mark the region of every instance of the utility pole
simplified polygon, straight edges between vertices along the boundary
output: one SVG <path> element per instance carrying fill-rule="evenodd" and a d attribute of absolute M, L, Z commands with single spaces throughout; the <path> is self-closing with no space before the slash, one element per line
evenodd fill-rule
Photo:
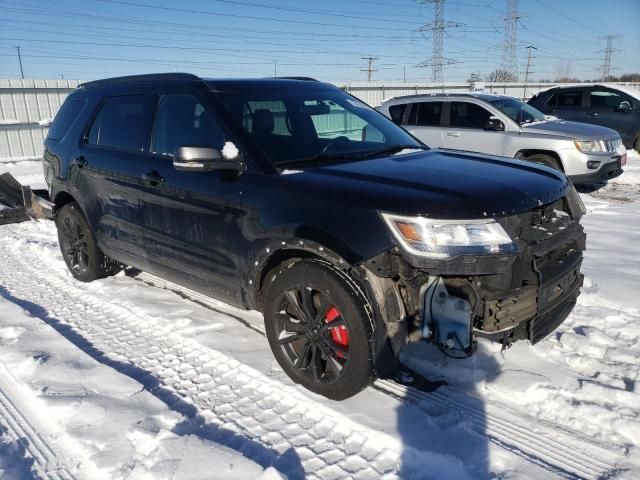
<path fill-rule="evenodd" d="M 274 60 L 274 77 L 277 77 L 277 60 Z"/>
<path fill-rule="evenodd" d="M 600 40 L 606 40 L 606 49 L 598 51 L 601 53 L 604 52 L 603 63 L 601 68 L 602 74 L 602 81 L 606 81 L 607 77 L 610 75 L 611 67 L 611 63 L 612 53 L 620 50 L 618 49 L 613 49 L 613 41 L 622 37 L 622 35 L 607 35 L 599 37 Z"/>
<path fill-rule="evenodd" d="M 406 82 L 406 66 L 403 66 L 403 82 L 407 83 Z"/>
<path fill-rule="evenodd" d="M 518 77 L 517 58 L 517 29 L 519 20 L 521 17 L 518 11 L 518 0 L 507 0 L 507 13 L 504 18 L 505 22 L 505 36 L 503 50 L 503 55 L 501 68 L 503 71 L 511 73 L 515 81 Z"/>
<path fill-rule="evenodd" d="M 529 79 L 530 74 L 534 72 L 531 70 L 533 66 L 531 63 L 532 58 L 535 58 L 531 55 L 534 54 L 537 49 L 534 45 L 530 45 L 526 47 L 528 50 L 527 64 L 525 72 L 524 87 L 523 96 L 522 100 L 525 101 L 527 97 L 526 98 L 527 90 L 527 86 Z"/>
<path fill-rule="evenodd" d="M 360 69 L 362 70 L 360 71 L 367 72 L 367 81 L 371 83 L 372 77 L 372 73 L 378 71 L 378 70 L 373 68 L 373 63 L 374 61 L 379 59 L 379 57 L 369 56 L 364 56 L 360 58 L 368 61 L 368 67 L 364 69 Z"/>
<path fill-rule="evenodd" d="M 432 81 L 435 83 L 443 83 L 443 73 L 442 69 L 443 65 L 450 65 L 458 62 L 454 60 L 443 57 L 443 37 L 446 29 L 459 27 L 463 24 L 455 22 L 445 22 L 444 17 L 444 8 L 445 0 L 421 0 L 421 3 L 429 3 L 434 5 L 434 21 L 421 26 L 418 30 L 424 35 L 425 32 L 431 32 L 433 41 L 432 53 L 432 57 L 418 64 L 418 67 L 426 67 L 431 66 L 432 70 Z"/>
<path fill-rule="evenodd" d="M 20 46 L 16 46 L 18 56 L 19 64 L 20 68 L 21 78 L 24 79 L 24 75 L 22 62 L 21 57 Z"/>

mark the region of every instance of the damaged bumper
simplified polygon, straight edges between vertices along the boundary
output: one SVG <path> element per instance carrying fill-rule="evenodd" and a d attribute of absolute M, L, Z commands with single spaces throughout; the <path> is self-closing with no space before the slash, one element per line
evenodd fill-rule
<path fill-rule="evenodd" d="M 0 176 L 0 225 L 26 221 L 32 218 L 53 218 L 53 204 L 48 201 L 48 195 L 46 191 L 32 191 L 30 187 L 21 185 L 11 174 L 5 173 Z"/>
<path fill-rule="evenodd" d="M 518 245 L 519 251 L 513 254 L 469 256 L 440 260 L 413 258 L 397 251 L 385 253 L 363 265 L 390 289 L 397 289 L 397 296 L 385 295 L 384 311 L 403 313 L 399 315 L 387 315 L 385 322 L 394 333 L 406 329 L 406 340 L 426 340 L 434 343 L 452 357 L 465 357 L 474 354 L 477 337 L 485 337 L 508 345 L 516 340 L 527 339 L 535 343 L 548 335 L 564 321 L 575 305 L 584 278 L 580 271 L 586 236 L 579 221 L 584 211 L 577 194 L 572 193 L 553 203 L 525 213 L 500 219 L 500 223 Z M 400 299 L 397 306 L 389 307 L 394 297 Z"/>

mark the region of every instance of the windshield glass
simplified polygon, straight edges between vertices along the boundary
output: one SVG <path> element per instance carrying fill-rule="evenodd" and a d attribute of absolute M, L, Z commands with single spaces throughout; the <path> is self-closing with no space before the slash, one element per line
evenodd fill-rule
<path fill-rule="evenodd" d="M 426 148 L 422 144 L 388 119 L 358 100 L 341 91 L 307 89 L 296 91 L 269 90 L 252 92 L 220 92 L 219 96 L 228 110 L 265 155 L 276 165 L 315 163 L 321 160 L 364 159 L 380 154 L 393 154 L 395 148 Z"/>
<path fill-rule="evenodd" d="M 517 123 L 522 125 L 525 124 L 545 120 L 544 114 L 535 108 L 517 99 L 508 97 L 509 98 L 499 98 L 488 102 L 508 116 Z"/>

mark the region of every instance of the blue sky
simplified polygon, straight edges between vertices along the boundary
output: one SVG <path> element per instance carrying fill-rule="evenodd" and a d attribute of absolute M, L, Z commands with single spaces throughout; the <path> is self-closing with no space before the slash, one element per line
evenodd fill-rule
<path fill-rule="evenodd" d="M 278 75 L 305 75 L 333 81 L 366 79 L 364 55 L 377 55 L 373 80 L 429 81 L 432 69 L 415 66 L 432 55 L 432 40 L 419 33 L 418 27 L 433 20 L 433 6 L 411 0 L 325 0 L 321 2 L 286 0 L 57 0 L 0 0 L 0 78 L 18 78 L 20 74 L 15 46 L 21 46 L 25 78 L 67 78 L 88 79 L 127 74 L 166 71 L 186 71 L 205 76 L 272 76 L 275 69 Z M 604 35 L 623 35 L 614 42 L 612 74 L 640 72 L 640 0 L 520 0 L 519 9 L 521 16 L 518 28 L 518 68 L 524 73 L 527 44 L 538 47 L 533 69 L 532 79 L 550 79 L 567 75 L 585 79 L 597 78 L 606 42 L 597 38 Z M 462 24 L 445 35 L 444 56 L 458 62 L 444 68 L 444 81 L 465 81 L 473 71 L 484 75 L 501 65 L 506 0 L 446 0 L 445 20 Z"/>

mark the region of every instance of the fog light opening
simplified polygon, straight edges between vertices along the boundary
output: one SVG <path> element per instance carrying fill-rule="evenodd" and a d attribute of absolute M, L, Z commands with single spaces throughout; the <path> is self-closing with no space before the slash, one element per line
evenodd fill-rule
<path fill-rule="evenodd" d="M 587 163 L 587 167 L 590 169 L 598 169 L 602 162 L 600 161 L 588 161 Z"/>

